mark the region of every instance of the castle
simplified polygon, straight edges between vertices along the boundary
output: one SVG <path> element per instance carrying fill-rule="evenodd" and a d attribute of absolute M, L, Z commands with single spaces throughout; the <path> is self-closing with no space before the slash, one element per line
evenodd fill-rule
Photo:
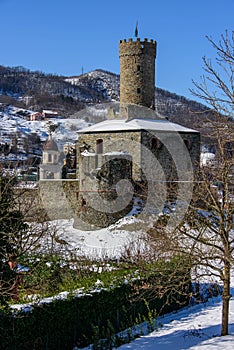
<path fill-rule="evenodd" d="M 120 103 L 118 111 L 110 111 L 108 119 L 104 121 L 78 131 L 78 139 L 76 147 L 76 179 L 72 183 L 76 182 L 76 194 L 73 198 L 71 206 L 78 222 L 82 221 L 92 226 L 107 226 L 128 213 L 133 205 L 133 198 L 138 192 L 148 202 L 158 208 L 162 206 L 170 198 L 176 199 L 178 192 L 178 183 L 192 182 L 192 176 L 195 165 L 199 163 L 200 151 L 200 136 L 197 131 L 170 122 L 155 111 L 155 72 L 156 42 L 152 40 L 142 40 L 138 39 L 120 40 L 119 46 L 120 68 Z M 43 163 L 40 170 L 41 180 L 45 180 L 48 174 L 54 179 L 58 178 L 58 158 L 57 151 L 50 136 L 44 148 Z M 47 169 L 49 162 L 52 166 L 51 171 Z"/>

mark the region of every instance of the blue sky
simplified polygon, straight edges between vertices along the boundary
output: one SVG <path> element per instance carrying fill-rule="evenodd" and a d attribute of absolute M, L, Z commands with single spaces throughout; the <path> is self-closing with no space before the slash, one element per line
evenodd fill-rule
<path fill-rule="evenodd" d="M 99 68 L 119 74 L 118 44 L 120 39 L 134 37 L 135 24 L 137 20 L 139 25 L 139 38 L 155 39 L 158 44 L 156 64 L 156 85 L 172 92 L 194 99 L 188 89 L 192 87 L 192 79 L 198 80 L 202 72 L 202 56 L 213 57 L 214 53 L 210 44 L 205 37 L 207 35 L 212 36 L 215 40 L 219 40 L 221 34 L 226 30 L 233 31 L 234 13 L 234 0 L 118 0 L 114 1 L 100 0 L 0 0 L 0 31 L 1 35 L 0 48 L 0 64 L 6 66 L 23 66 L 31 70 L 37 70 L 47 73 L 54 73 L 68 76 L 81 74 L 82 68 L 86 72 Z"/>

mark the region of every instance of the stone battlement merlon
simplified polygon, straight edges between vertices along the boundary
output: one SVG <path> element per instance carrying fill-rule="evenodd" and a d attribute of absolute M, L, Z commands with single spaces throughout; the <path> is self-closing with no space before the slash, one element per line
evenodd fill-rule
<path fill-rule="evenodd" d="M 120 44 L 129 43 L 136 43 L 141 42 L 139 43 L 143 44 L 147 42 L 151 43 L 152 44 L 156 45 L 156 41 L 152 39 L 148 40 L 148 38 L 144 38 L 143 42 L 140 38 L 137 38 L 134 42 L 134 39 L 133 38 L 129 38 L 127 41 L 127 39 L 123 39 L 119 41 Z"/>
<path fill-rule="evenodd" d="M 131 38 L 127 39 L 129 40 L 125 39 L 119 41 L 119 54 L 120 56 L 131 55 L 137 55 L 141 53 L 147 54 L 151 56 L 156 57 L 156 48 L 157 44 L 156 41 L 151 39 L 149 42 L 147 38 L 143 39 L 145 40 L 141 40 L 138 37 L 135 41 Z"/>

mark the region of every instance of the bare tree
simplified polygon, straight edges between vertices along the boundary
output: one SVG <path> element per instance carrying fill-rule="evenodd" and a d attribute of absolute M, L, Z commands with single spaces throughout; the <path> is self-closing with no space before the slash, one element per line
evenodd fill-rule
<path fill-rule="evenodd" d="M 190 252 L 196 266 L 203 266 L 207 273 L 220 278 L 223 283 L 223 289 L 222 298 L 223 302 L 222 311 L 222 328 L 221 335 L 228 335 L 230 289 L 230 284 L 231 270 L 234 260 L 234 119 L 234 31 L 230 36 L 226 30 L 225 35 L 221 35 L 221 39 L 218 43 L 214 42 L 209 36 L 208 39 L 216 52 L 216 59 L 214 63 L 205 57 L 203 59 L 205 75 L 202 76 L 201 83 L 194 82 L 195 88 L 192 93 L 207 102 L 214 109 L 214 117 L 210 122 L 210 129 L 211 137 L 214 142 L 215 156 L 215 160 L 211 163 L 201 168 L 197 180 L 197 185 L 195 186 L 194 197 L 189 209 L 185 222 L 180 225 L 177 232 L 177 243 L 180 239 L 180 248 L 185 252 Z"/>
<path fill-rule="evenodd" d="M 159 257 L 165 256 L 169 258 L 175 255 L 181 255 L 186 257 L 192 269 L 192 276 L 196 282 L 199 277 L 210 278 L 214 281 L 221 280 L 223 285 L 222 300 L 222 326 L 221 335 L 227 335 L 229 322 L 229 304 L 231 296 L 230 289 L 231 270 L 234 262 L 234 119 L 234 38 L 234 31 L 231 36 L 226 32 L 217 44 L 211 38 L 207 38 L 216 51 L 216 59 L 214 63 L 205 57 L 203 59 L 205 73 L 201 79 L 201 83 L 194 82 L 195 89 L 191 92 L 212 107 L 213 114 L 210 114 L 210 119 L 205 121 L 209 123 L 209 138 L 213 144 L 215 152 L 215 159 L 206 165 L 200 167 L 195 175 L 193 198 L 183 219 L 178 225 L 173 225 L 173 221 L 165 215 L 160 218 L 148 232 L 151 246 Z M 178 212 L 174 214 L 178 216 Z"/>
<path fill-rule="evenodd" d="M 234 108 L 234 34 L 233 30 L 230 35 L 227 30 L 221 37 L 221 38 L 217 44 L 212 38 L 207 36 L 208 40 L 216 51 L 216 55 L 215 62 L 213 62 L 205 56 L 203 58 L 203 67 L 204 73 L 201 77 L 201 82 L 193 81 L 195 88 L 190 90 L 192 93 L 207 103 L 217 112 L 229 117 L 233 118 Z"/>

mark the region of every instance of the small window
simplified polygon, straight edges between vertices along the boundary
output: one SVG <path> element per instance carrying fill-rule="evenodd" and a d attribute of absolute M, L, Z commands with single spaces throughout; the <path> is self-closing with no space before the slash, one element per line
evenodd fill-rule
<path fill-rule="evenodd" d="M 139 72 L 141 70 L 141 66 L 139 65 L 137 65 L 137 71 Z"/>
<path fill-rule="evenodd" d="M 191 148 L 191 142 L 189 140 L 185 139 L 184 142 L 185 145 L 188 150 L 192 149 Z"/>
<path fill-rule="evenodd" d="M 50 154 L 48 154 L 48 162 L 52 162 L 52 155 Z"/>
<path fill-rule="evenodd" d="M 46 174 L 46 179 L 54 179 L 54 173 L 52 172 L 47 171 Z"/>
<path fill-rule="evenodd" d="M 85 199 L 83 198 L 82 197 L 81 206 L 81 207 L 85 207 L 87 203 Z"/>
<path fill-rule="evenodd" d="M 140 94 L 141 93 L 141 89 L 139 88 L 137 88 L 137 94 Z"/>
<path fill-rule="evenodd" d="M 155 151 L 160 148 L 162 144 L 161 144 L 160 140 L 155 137 L 153 137 L 150 142 L 150 147 L 152 151 Z"/>
<path fill-rule="evenodd" d="M 85 199 L 83 198 L 82 197 L 81 204 L 81 208 L 80 206 L 81 211 L 86 211 L 87 208 L 86 207 L 87 203 Z"/>
<path fill-rule="evenodd" d="M 103 139 L 98 139 L 96 142 L 96 153 L 98 154 L 102 154 L 103 152 Z"/>

